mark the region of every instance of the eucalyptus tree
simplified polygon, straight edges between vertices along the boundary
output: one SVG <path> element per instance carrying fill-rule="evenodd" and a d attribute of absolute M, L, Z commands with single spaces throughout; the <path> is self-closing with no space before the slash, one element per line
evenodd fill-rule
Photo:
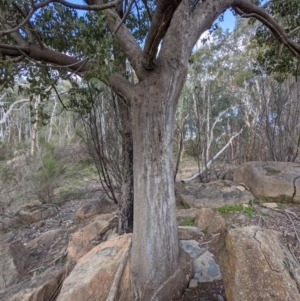
<path fill-rule="evenodd" d="M 64 0 L 26 1 L 1 0 L 1 34 L 0 52 L 3 58 L 4 86 L 18 70 L 13 68 L 13 63 L 19 64 L 21 70 L 26 70 L 28 62 L 33 60 L 40 66 L 51 68 L 63 68 L 60 73 L 52 71 L 50 76 L 67 76 L 70 70 L 89 79 L 94 77 L 107 83 L 115 92 L 124 104 L 131 107 L 132 115 L 134 194 L 134 214 L 133 241 L 131 253 L 131 272 L 134 300 L 166 300 L 172 298 L 169 294 L 178 292 L 169 286 L 179 272 L 179 250 L 176 221 L 172 156 L 173 152 L 173 127 L 177 102 L 186 78 L 188 62 L 192 50 L 199 38 L 227 8 L 231 7 L 243 17 L 255 17 L 272 30 L 275 36 L 295 55 L 299 55 L 300 47 L 280 26 L 267 12 L 250 1 L 240 0 L 212 0 L 206 1 L 172 0 L 145 1 L 135 2 L 131 10 L 131 5 L 134 1 L 126 2 L 124 18 L 121 19 L 115 9 L 123 0 L 107 2 L 100 0 L 88 0 L 88 5 L 76 5 Z M 112 50 L 116 42 L 134 70 L 137 82 L 133 83 L 118 72 L 119 64 L 113 61 L 117 59 Z M 74 9 L 83 9 L 96 11 L 100 13 L 88 15 L 92 19 L 90 28 L 86 26 L 86 19 L 78 16 Z M 137 31 L 140 20 L 146 20 L 141 24 L 143 31 Z"/>

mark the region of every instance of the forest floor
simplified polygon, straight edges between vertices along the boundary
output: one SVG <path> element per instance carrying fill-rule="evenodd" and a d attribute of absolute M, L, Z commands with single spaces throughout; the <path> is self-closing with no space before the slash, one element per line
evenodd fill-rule
<path fill-rule="evenodd" d="M 65 262 L 67 258 L 65 252 L 61 253 L 60 257 L 55 257 L 56 250 L 66 248 L 69 235 L 90 222 L 93 218 L 81 221 L 77 218 L 75 214 L 78 208 L 87 202 L 97 199 L 103 194 L 101 186 L 94 181 L 90 181 L 86 174 L 82 186 L 86 193 L 69 194 L 63 190 L 63 200 L 58 204 L 59 208 L 59 215 L 45 220 L 42 226 L 37 227 L 37 224 L 21 224 L 17 229 L 10 229 L 1 235 L 11 230 L 15 233 L 14 241 L 19 241 L 25 245 L 30 241 L 44 233 L 50 230 L 65 229 L 63 237 L 59 245 L 51 246 L 52 256 L 50 256 L 49 247 L 43 246 L 35 250 L 33 261 L 24 275 L 24 279 L 40 273 L 59 262 Z M 255 225 L 276 231 L 280 240 L 292 254 L 297 261 L 300 262 L 300 241 L 297 229 L 300 229 L 300 206 L 293 204 L 278 204 L 278 209 L 265 208 L 260 200 L 255 200 L 248 205 L 252 210 L 233 212 L 219 213 L 225 218 L 226 222 L 227 228 L 234 228 Z M 222 281 L 207 283 L 201 283 L 197 288 L 191 289 L 187 289 L 179 301 L 225 301 L 226 299 L 223 283 Z M 214 242 L 218 237 L 218 235 L 204 235 L 197 238 L 201 246 L 214 254 Z M 103 209 L 102 213 L 112 213 L 117 212 L 117 205 L 113 203 L 107 203 Z M 182 221 L 178 220 L 178 224 Z"/>
<path fill-rule="evenodd" d="M 280 209 L 276 209 L 264 208 L 260 203 L 252 205 L 253 211 L 249 214 L 243 214 L 243 212 L 227 213 L 221 214 L 226 220 L 227 224 L 227 228 L 233 228 L 245 226 L 256 225 L 277 231 L 280 239 L 298 261 L 300 261 L 300 252 L 299 241 L 297 237 L 298 234 L 295 229 L 299 229 L 300 225 L 300 206 L 291 204 L 279 205 Z M 75 214 L 78 208 L 87 202 L 98 198 L 102 192 L 99 190 L 89 191 L 89 196 L 94 195 L 88 199 L 71 199 L 64 202 L 60 208 L 60 218 L 55 217 L 47 219 L 41 228 L 37 228 L 35 224 L 22 225 L 16 232 L 15 240 L 19 241 L 25 244 L 31 240 L 50 230 L 62 229 L 66 229 L 65 238 L 61 243 L 67 245 L 68 240 L 68 236 L 76 230 L 86 225 L 90 220 L 79 221 Z M 187 288 L 184 294 L 179 300 L 182 301 L 218 301 L 227 300 L 225 294 L 223 283 L 222 281 L 207 283 L 201 283 L 197 288 L 191 289 Z M 52 258 L 49 258 L 49 247 L 45 246 L 41 246 L 40 248 L 36 249 L 33 255 L 35 260 L 26 273 L 26 278 L 42 272 L 51 266 Z M 219 236 L 207 235 L 196 238 L 200 245 L 209 251 L 214 254 L 214 242 Z M 116 212 L 117 208 L 116 204 L 110 204 L 103 208 L 103 213 L 111 213 Z M 63 246 L 56 245 L 56 248 L 62 248 Z M 60 261 L 64 260 L 63 256 Z"/>

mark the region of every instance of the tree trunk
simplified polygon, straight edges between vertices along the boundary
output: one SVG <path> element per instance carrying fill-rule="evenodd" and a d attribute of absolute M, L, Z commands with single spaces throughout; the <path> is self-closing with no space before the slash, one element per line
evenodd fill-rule
<path fill-rule="evenodd" d="M 120 114 L 120 118 L 122 126 L 122 145 L 123 161 L 122 180 L 121 199 L 119 205 L 120 216 L 119 217 L 119 234 L 128 233 L 133 232 L 133 208 L 134 204 L 133 189 L 133 152 L 132 129 L 132 120 L 131 111 L 129 107 L 125 105 L 123 100 L 119 99 Z"/>
<path fill-rule="evenodd" d="M 135 300 L 169 300 L 163 293 L 163 289 L 158 292 L 159 287 L 175 272 L 178 266 L 179 254 L 175 205 L 173 166 L 173 131 L 176 106 L 186 75 L 185 69 L 179 68 L 167 71 L 165 67 L 154 73 L 144 82 L 138 83 L 137 98 L 133 102 L 132 110 L 133 114 L 134 186 L 134 227 L 131 263 L 132 280 Z"/>

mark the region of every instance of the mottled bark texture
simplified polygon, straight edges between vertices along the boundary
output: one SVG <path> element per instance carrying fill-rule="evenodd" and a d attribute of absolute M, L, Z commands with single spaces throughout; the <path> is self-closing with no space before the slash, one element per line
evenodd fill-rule
<path fill-rule="evenodd" d="M 119 205 L 119 234 L 128 233 L 133 233 L 133 208 L 134 204 L 133 185 L 133 151 L 132 128 L 132 118 L 131 109 L 121 100 L 119 100 L 120 116 L 122 127 L 122 147 L 123 159 L 122 180 L 121 199 Z"/>
<path fill-rule="evenodd" d="M 179 262 L 179 251 L 176 220 L 174 188 L 173 159 L 173 140 L 176 105 L 186 78 L 188 60 L 193 46 L 200 34 L 206 30 L 214 20 L 226 7 L 214 1 L 202 4 L 201 18 L 190 12 L 189 1 L 183 1 L 175 12 L 167 32 L 163 39 L 160 51 L 156 59 L 155 67 L 151 70 L 144 69 L 137 66 L 139 81 L 136 86 L 121 80 L 119 75 L 111 76 L 110 81 L 111 86 L 131 105 L 132 115 L 134 194 L 134 225 L 131 264 L 132 281 L 134 294 L 133 300 L 166 300 L 171 299 L 168 280 L 177 271 Z M 165 293 L 161 287 L 161 283 L 166 283 Z M 142 59 L 139 63 L 143 65 L 144 61 Z M 138 59 L 134 57 L 135 65 Z"/>

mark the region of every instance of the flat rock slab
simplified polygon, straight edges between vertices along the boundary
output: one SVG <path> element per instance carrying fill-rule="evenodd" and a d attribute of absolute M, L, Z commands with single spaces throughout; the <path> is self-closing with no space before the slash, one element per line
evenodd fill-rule
<path fill-rule="evenodd" d="M 201 183 L 197 181 L 193 181 L 181 186 L 180 193 L 181 200 L 186 206 L 198 208 L 217 208 L 227 204 L 227 205 L 247 203 L 252 199 L 253 199 L 253 195 L 247 190 L 241 191 L 240 186 L 235 186 L 232 182 L 228 181 L 219 181 L 211 183 Z"/>
<path fill-rule="evenodd" d="M 77 261 L 84 255 L 94 247 L 93 243 L 97 243 L 105 233 L 110 229 L 110 225 L 108 221 L 104 221 L 99 219 L 78 230 L 70 236 L 68 247 L 68 257 Z"/>
<path fill-rule="evenodd" d="M 131 234 L 127 234 L 116 238 L 111 239 L 98 245 L 91 250 L 80 259 L 70 274 L 64 282 L 60 293 L 58 297 L 57 301 L 105 301 L 107 298 L 116 272 L 131 239 Z M 128 260 L 122 275 L 115 301 L 131 301 L 131 283 L 130 276 L 129 263 Z"/>
<path fill-rule="evenodd" d="M 194 240 L 180 240 L 180 246 L 191 258 L 195 258 L 201 254 L 201 252 L 205 249 L 200 247 L 198 242 Z"/>
<path fill-rule="evenodd" d="M 191 226 L 178 226 L 178 238 L 181 240 L 191 240 L 204 235 L 204 233 L 200 231 L 197 227 Z"/>
<path fill-rule="evenodd" d="M 53 216 L 57 215 L 59 212 L 57 208 L 53 206 L 41 205 L 43 206 L 34 206 L 29 208 L 25 208 L 19 211 L 18 214 L 20 219 L 28 223 L 33 223 L 37 222 L 41 220 L 44 220 Z"/>
<path fill-rule="evenodd" d="M 248 162 L 241 165 L 235 170 L 234 177 L 234 182 L 238 184 L 243 183 L 247 186 L 256 198 L 273 198 L 275 201 L 300 203 L 300 164 L 287 162 Z"/>
<path fill-rule="evenodd" d="M 0 291 L 0 300 L 11 301 L 47 301 L 52 300 L 59 291 L 59 287 L 63 278 L 67 275 L 67 270 L 66 266 L 59 265 L 54 267 L 50 268 L 43 273 L 32 278 L 14 285 L 4 290 Z"/>
<path fill-rule="evenodd" d="M 227 230 L 225 234 L 221 235 L 216 245 L 217 259 L 221 269 L 226 295 L 228 301 L 251 301 L 255 300 L 272 301 L 300 300 L 300 293 L 298 288 L 300 287 L 300 266 L 294 259 L 290 253 L 280 241 L 273 231 L 254 226 L 239 228 Z"/>
<path fill-rule="evenodd" d="M 194 278 L 198 280 L 199 283 L 211 282 L 219 280 L 223 279 L 222 278 L 219 265 L 215 262 L 215 260 L 213 254 L 208 251 L 206 251 L 206 252 L 193 261 L 193 266 L 194 270 L 195 274 L 194 273 Z"/>
<path fill-rule="evenodd" d="M 28 247 L 26 248 L 35 248 L 41 245 L 43 245 L 50 246 L 54 241 L 62 236 L 65 232 L 65 230 L 59 229 L 53 229 L 55 230 L 50 230 L 42 234 L 38 237 L 28 242 L 26 246 Z"/>

